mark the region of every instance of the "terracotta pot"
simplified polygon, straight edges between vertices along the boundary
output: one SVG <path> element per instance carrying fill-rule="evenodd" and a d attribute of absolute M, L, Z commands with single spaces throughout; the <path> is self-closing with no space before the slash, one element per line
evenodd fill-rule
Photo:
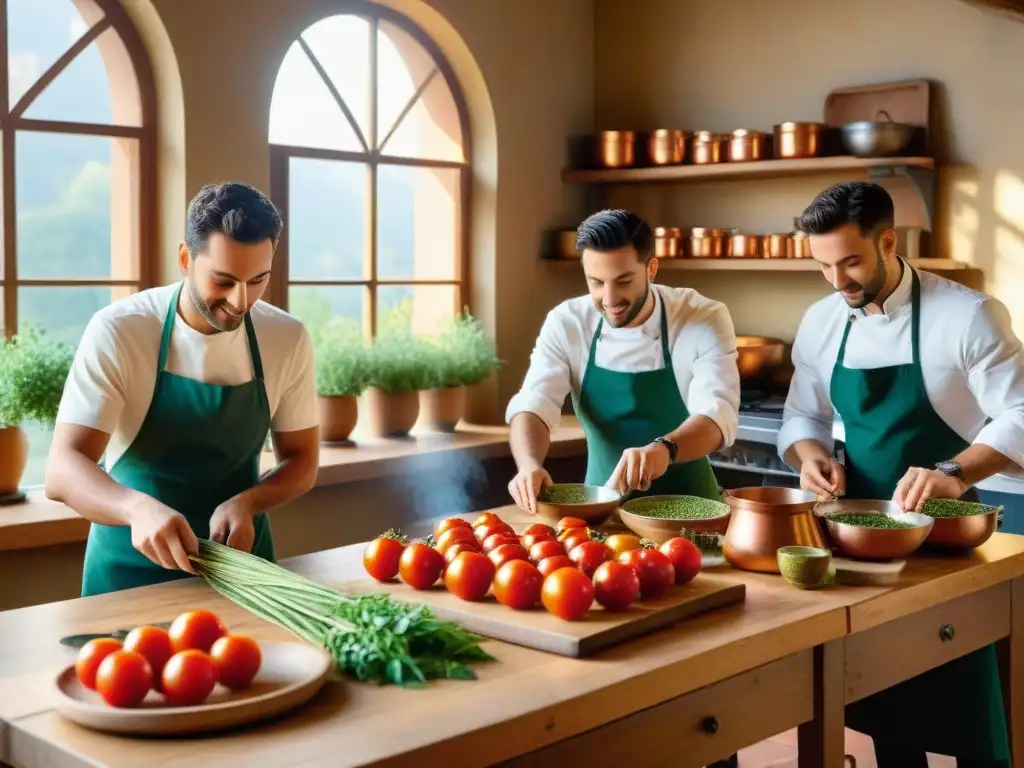
<path fill-rule="evenodd" d="M 347 441 L 358 420 L 358 399 L 354 396 L 319 396 L 320 422 L 320 440 L 325 443 L 334 443 Z"/>
<path fill-rule="evenodd" d="M 419 393 L 420 401 L 420 420 L 423 427 L 432 431 L 449 433 L 453 431 L 462 418 L 465 409 L 466 389 L 462 385 L 440 389 L 424 390 Z"/>
<path fill-rule="evenodd" d="M 371 387 L 365 394 L 365 412 L 369 434 L 380 437 L 406 437 L 415 424 L 419 414 L 419 392 L 415 390 L 403 392 L 387 393 Z"/>
<path fill-rule="evenodd" d="M 10 427 L 0 426 L 0 496 L 4 496 L 17 493 L 27 465 L 29 448 L 28 439 L 21 427 Z"/>

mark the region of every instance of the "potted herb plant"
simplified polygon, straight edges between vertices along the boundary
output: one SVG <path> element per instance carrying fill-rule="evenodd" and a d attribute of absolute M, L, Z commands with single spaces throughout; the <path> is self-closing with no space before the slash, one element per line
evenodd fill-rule
<path fill-rule="evenodd" d="M 431 350 L 428 342 L 414 335 L 407 320 L 407 308 L 401 307 L 391 313 L 369 350 L 370 371 L 369 384 L 364 400 L 368 428 L 371 434 L 386 437 L 405 437 L 416 423 L 419 413 L 419 391 L 427 386 L 430 369 Z"/>
<path fill-rule="evenodd" d="M 317 388 L 320 412 L 320 431 L 321 441 L 327 443 L 341 443 L 347 441 L 358 420 L 358 398 L 365 391 L 370 379 L 370 356 L 363 341 L 361 329 L 352 322 L 336 319 L 322 327 L 317 334 L 314 342 Z"/>
<path fill-rule="evenodd" d="M 47 338 L 44 331 L 26 323 L 16 336 L 0 344 L 0 499 L 16 496 L 28 461 L 28 440 L 22 428 L 23 424 L 30 421 L 52 428 L 55 422 L 64 387 L 73 359 L 73 349 L 67 344 Z"/>

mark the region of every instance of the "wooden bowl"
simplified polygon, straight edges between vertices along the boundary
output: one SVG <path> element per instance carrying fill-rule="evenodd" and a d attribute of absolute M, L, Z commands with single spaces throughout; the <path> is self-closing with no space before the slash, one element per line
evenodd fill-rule
<path fill-rule="evenodd" d="M 731 510 L 727 504 L 687 495 L 657 495 L 637 498 L 623 504 L 620 510 L 620 517 L 624 525 L 640 537 L 649 539 L 659 544 L 680 535 L 681 528 L 685 528 L 689 531 L 708 533 L 723 533 L 727 530 Z M 683 519 L 656 517 L 641 514 L 645 507 L 663 502 L 697 499 L 702 503 L 710 503 L 721 506 L 721 514 L 714 517 Z"/>
<path fill-rule="evenodd" d="M 975 548 L 986 542 L 996 530 L 1003 507 L 963 501 L 943 500 L 943 504 L 962 505 L 969 514 L 955 517 L 932 517 L 934 524 L 926 540 L 926 544 L 930 547 L 965 550 Z M 929 501 L 924 503 L 922 513 L 928 516 Z"/>
<path fill-rule="evenodd" d="M 167 706 L 160 694 L 151 690 L 138 708 L 118 708 L 106 704 L 98 693 L 86 688 L 79 682 L 74 665 L 66 667 L 56 678 L 56 710 L 64 717 L 80 725 L 103 732 L 137 736 L 164 736 L 217 731 L 275 716 L 303 704 L 313 697 L 327 681 L 334 666 L 333 660 L 326 651 L 303 642 L 268 642 L 261 644 L 262 665 L 251 685 L 245 690 L 232 691 L 218 684 L 203 704 L 186 707 Z"/>
<path fill-rule="evenodd" d="M 553 525 L 565 517 L 577 517 L 596 527 L 606 521 L 618 507 L 622 495 L 617 491 L 608 487 L 575 483 L 555 483 L 541 491 L 541 497 L 548 491 L 557 493 L 561 491 L 581 492 L 586 501 L 578 503 L 560 503 L 541 500 L 539 495 L 537 502 L 537 514 Z"/>
<path fill-rule="evenodd" d="M 880 500 L 854 500 L 838 499 L 818 504 L 815 508 L 815 514 L 825 521 L 832 544 L 848 557 L 872 560 L 886 560 L 906 557 L 918 549 L 925 541 L 932 529 L 933 520 L 925 515 L 914 512 L 903 512 L 896 502 Z M 873 528 L 834 521 L 828 518 L 835 514 L 852 515 L 882 515 L 913 526 L 895 529 Z"/>

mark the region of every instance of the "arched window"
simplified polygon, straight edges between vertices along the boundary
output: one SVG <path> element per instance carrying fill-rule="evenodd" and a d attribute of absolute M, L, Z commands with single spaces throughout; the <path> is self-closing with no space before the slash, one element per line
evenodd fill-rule
<path fill-rule="evenodd" d="M 151 276 L 152 240 L 154 204 L 153 80 L 141 42 L 118 0 L 0 0 L 0 170 L 4 227 L 2 239 L 2 328 L 9 337 L 26 321 L 41 327 L 50 335 L 75 345 L 93 313 L 113 300 L 147 286 Z M 30 485 L 41 482 L 50 432 L 28 427 L 32 457 L 23 483 Z"/>
<path fill-rule="evenodd" d="M 389 312 L 407 300 L 414 332 L 429 333 L 466 303 L 466 254 L 469 178 L 467 113 L 453 76 L 438 48 L 416 27 L 399 14 L 376 5 L 359 5 L 357 11 L 325 18 L 306 29 L 289 48 L 276 78 L 270 115 L 271 194 L 284 213 L 285 233 L 278 251 L 272 300 L 314 328 L 338 315 L 361 324 L 370 336 Z"/>

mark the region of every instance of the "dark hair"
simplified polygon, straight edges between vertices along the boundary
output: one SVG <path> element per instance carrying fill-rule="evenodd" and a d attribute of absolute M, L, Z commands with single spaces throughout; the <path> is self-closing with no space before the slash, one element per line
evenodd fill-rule
<path fill-rule="evenodd" d="M 848 223 L 856 223 L 862 236 L 874 235 L 881 230 L 894 227 L 894 206 L 891 196 L 884 188 L 874 183 L 858 182 L 843 182 L 832 186 L 820 193 L 795 221 L 797 229 L 808 234 L 824 234 L 829 233 Z"/>
<path fill-rule="evenodd" d="M 640 260 L 645 263 L 652 259 L 654 240 L 652 229 L 644 220 L 629 211 L 617 209 L 600 211 L 585 219 L 579 226 L 575 243 L 577 250 L 581 252 L 586 248 L 598 251 L 608 251 L 632 244 L 638 252 Z"/>
<path fill-rule="evenodd" d="M 201 251 L 211 233 L 220 232 L 239 243 L 254 244 L 269 239 L 277 242 L 282 230 L 281 216 L 271 201 L 262 193 L 250 185 L 240 182 L 225 182 L 204 186 L 190 202 L 187 212 L 185 242 L 193 258 Z"/>

